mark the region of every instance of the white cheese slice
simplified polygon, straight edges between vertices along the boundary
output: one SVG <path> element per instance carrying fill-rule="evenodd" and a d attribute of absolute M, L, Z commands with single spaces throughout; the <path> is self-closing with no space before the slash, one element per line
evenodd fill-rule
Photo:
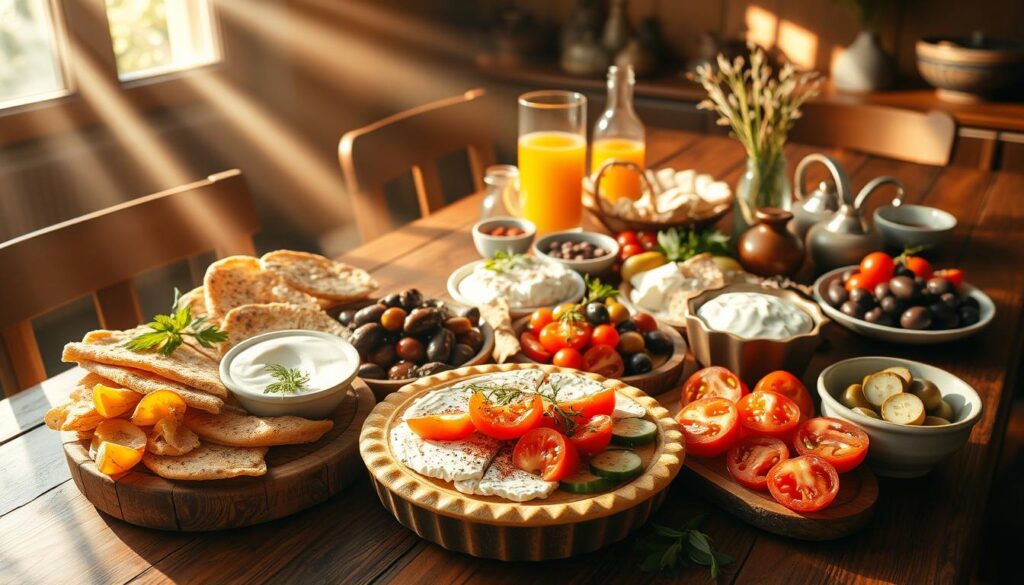
<path fill-rule="evenodd" d="M 523 369 L 482 375 L 458 382 L 453 388 L 477 387 L 482 386 L 513 386 L 525 392 L 532 392 L 540 386 L 545 376 L 544 371 L 532 369 Z"/>
<path fill-rule="evenodd" d="M 556 490 L 559 484 L 555 482 L 546 481 L 535 475 L 515 467 L 512 460 L 512 447 L 505 447 L 494 459 L 481 479 L 462 480 L 454 483 L 457 490 L 466 494 L 488 496 L 495 496 L 517 502 L 522 502 L 534 499 L 547 497 Z"/>
<path fill-rule="evenodd" d="M 541 387 L 541 392 L 548 396 L 555 395 L 558 402 L 572 401 L 581 399 L 598 393 L 607 389 L 601 382 L 574 374 L 551 373 Z"/>
<path fill-rule="evenodd" d="M 502 446 L 501 442 L 478 433 L 460 441 L 435 441 L 422 439 L 404 422 L 391 429 L 390 440 L 392 450 L 398 460 L 414 471 L 426 476 L 448 481 L 456 481 L 482 478 L 489 465 Z"/>
<path fill-rule="evenodd" d="M 633 399 L 618 392 L 615 393 L 615 406 L 612 417 L 616 419 L 627 418 L 643 418 L 646 414 L 646 409 Z"/>
<path fill-rule="evenodd" d="M 527 392 L 532 392 L 539 386 L 544 377 L 544 372 L 537 370 L 515 370 L 515 371 L 487 374 L 460 381 L 452 386 L 431 391 L 417 398 L 403 414 L 403 420 L 424 416 L 444 414 L 458 414 L 468 412 L 470 399 L 476 388 L 491 386 L 513 386 Z"/>

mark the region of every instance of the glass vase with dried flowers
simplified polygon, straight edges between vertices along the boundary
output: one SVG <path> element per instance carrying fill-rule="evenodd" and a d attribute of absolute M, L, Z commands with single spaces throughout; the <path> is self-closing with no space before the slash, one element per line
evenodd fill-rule
<path fill-rule="evenodd" d="M 747 154 L 747 166 L 735 192 L 733 238 L 738 238 L 748 227 L 756 222 L 755 213 L 760 208 L 790 209 L 790 189 L 783 150 L 789 130 L 800 116 L 800 107 L 819 92 L 821 80 L 816 72 L 798 72 L 788 63 L 783 65 L 775 77 L 762 48 L 750 45 L 749 67 L 743 57 L 738 57 L 731 62 L 720 54 L 717 59 L 717 66 L 701 65 L 692 77 L 707 91 L 708 97 L 697 106 L 701 109 L 712 110 L 719 114 L 716 124 L 730 128 L 730 134 L 741 142 Z"/>

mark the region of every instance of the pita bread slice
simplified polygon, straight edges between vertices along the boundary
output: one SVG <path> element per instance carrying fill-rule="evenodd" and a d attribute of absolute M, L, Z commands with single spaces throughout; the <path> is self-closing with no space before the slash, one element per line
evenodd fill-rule
<path fill-rule="evenodd" d="M 163 455 L 178 456 L 186 454 L 199 447 L 200 443 L 199 438 L 196 434 L 185 426 L 181 416 L 169 416 L 160 420 L 153 428 L 152 433 L 148 438 L 146 450 L 157 455 Z"/>
<path fill-rule="evenodd" d="M 76 384 L 69 397 L 69 402 L 52 407 L 44 416 L 44 424 L 49 428 L 56 430 L 85 432 L 93 429 L 105 418 L 96 411 L 92 396 L 95 384 L 114 386 L 118 385 L 91 372 L 82 377 Z"/>
<path fill-rule="evenodd" d="M 80 367 L 111 380 L 117 385 L 130 389 L 143 394 L 147 394 L 161 390 L 171 390 L 180 396 L 188 407 L 212 413 L 219 413 L 224 404 L 224 400 L 213 395 L 172 381 L 142 370 L 83 360 L 78 362 Z"/>
<path fill-rule="evenodd" d="M 249 304 L 281 302 L 314 308 L 318 307 L 316 298 L 290 287 L 277 275 L 262 268 L 258 259 L 247 256 L 232 256 L 215 262 L 208 267 L 204 280 L 205 302 L 211 320 L 220 321 L 234 308 Z"/>
<path fill-rule="evenodd" d="M 259 260 L 263 268 L 278 275 L 291 287 L 317 297 L 340 302 L 347 302 L 364 299 L 377 289 L 378 285 L 368 272 L 341 262 L 334 261 L 323 256 L 306 252 L 287 250 L 277 250 L 263 255 Z"/>
<path fill-rule="evenodd" d="M 82 342 L 69 343 L 64 348 L 63 361 L 68 362 L 88 361 L 143 370 L 182 384 L 205 391 L 222 399 L 229 394 L 219 377 L 218 365 L 185 343 L 179 346 L 169 357 L 155 351 L 138 352 L 127 349 L 124 344 L 147 328 L 138 328 L 130 331 L 115 331 L 99 330 L 88 333 Z"/>
<path fill-rule="evenodd" d="M 237 448 L 211 444 L 201 444 L 200 446 L 181 456 L 159 455 L 147 452 L 143 457 L 143 464 L 153 473 L 166 479 L 179 480 L 214 480 L 242 476 L 261 476 L 266 474 L 265 448 Z"/>
<path fill-rule="evenodd" d="M 228 340 L 221 345 L 221 351 L 225 352 L 238 343 L 253 336 L 268 332 L 292 329 L 316 330 L 344 337 L 349 335 L 348 331 L 338 322 L 322 311 L 315 309 L 282 303 L 246 305 L 236 308 L 229 312 L 223 322 L 223 327 L 228 335 Z"/>
<path fill-rule="evenodd" d="M 185 424 L 204 441 L 239 447 L 267 447 L 279 445 L 289 445 L 315 442 L 333 427 L 333 420 L 312 420 L 293 416 L 271 417 L 258 417 L 225 412 L 215 415 L 204 413 L 186 413 Z"/>
<path fill-rule="evenodd" d="M 179 307 L 189 306 L 192 318 L 198 318 L 208 316 L 205 301 L 205 291 L 203 286 L 199 286 L 187 292 L 180 297 L 179 303 Z"/>

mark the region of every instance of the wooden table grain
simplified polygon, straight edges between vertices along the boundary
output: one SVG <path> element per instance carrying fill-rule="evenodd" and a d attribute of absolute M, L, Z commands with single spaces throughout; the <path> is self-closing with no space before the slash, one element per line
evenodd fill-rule
<path fill-rule="evenodd" d="M 135 527 L 97 512 L 71 482 L 58 435 L 41 425 L 48 405 L 62 400 L 78 372 L 71 370 L 0 403 L 0 583 L 223 583 L 520 583 L 531 582 L 599 583 L 707 583 L 707 572 L 699 568 L 657 575 L 641 573 L 635 567 L 640 558 L 633 537 L 602 551 L 567 560 L 538 563 L 501 563 L 453 553 L 418 538 L 385 513 L 365 478 L 326 503 L 293 516 L 259 526 L 216 533 L 172 533 Z M 963 342 L 917 349 L 866 340 L 834 326 L 803 379 L 810 389 L 824 366 L 854 355 L 891 355 L 926 361 L 960 376 L 979 391 L 985 408 L 967 446 L 927 476 L 916 480 L 881 480 L 876 516 L 863 532 L 832 543 L 807 543 L 779 537 L 749 527 L 675 483 L 656 519 L 662 524 L 679 524 L 698 513 L 708 513 L 704 526 L 719 548 L 737 559 L 726 568 L 722 583 L 948 583 L 969 581 L 977 558 L 982 519 L 1021 357 L 1024 292 L 1024 175 L 953 167 L 939 168 L 897 162 L 831 150 L 845 164 L 857 189 L 871 178 L 889 173 L 907 184 L 909 200 L 949 209 L 959 220 L 953 244 L 940 263 L 962 265 L 972 283 L 984 289 L 997 304 L 997 319 L 981 334 Z M 477 215 L 479 197 L 474 195 L 346 254 L 342 259 L 371 270 L 385 291 L 414 285 L 429 295 L 444 295 L 445 279 L 452 269 L 475 258 L 468 230 Z M 735 140 L 657 129 L 649 136 L 649 164 L 700 169 L 735 184 L 744 168 L 744 153 Z M 788 147 L 789 174 L 802 156 L 816 150 L 795 144 Z"/>

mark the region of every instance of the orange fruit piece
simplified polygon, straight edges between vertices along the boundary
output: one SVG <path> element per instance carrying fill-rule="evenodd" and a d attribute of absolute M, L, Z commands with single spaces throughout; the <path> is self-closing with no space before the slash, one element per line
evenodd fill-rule
<path fill-rule="evenodd" d="M 127 448 L 141 451 L 145 448 L 147 441 L 146 435 L 139 427 L 124 419 L 115 418 L 105 420 L 98 425 L 94 431 L 94 442 L 101 445 L 105 442 L 113 443 Z"/>
<path fill-rule="evenodd" d="M 136 407 L 131 419 L 134 424 L 140 426 L 150 426 L 169 416 L 183 416 L 187 405 L 178 394 L 169 390 L 161 390 L 145 395 Z"/>
<path fill-rule="evenodd" d="M 109 476 L 117 476 L 125 473 L 141 461 L 143 455 L 143 451 L 107 441 L 102 441 L 97 450 L 95 463 L 99 471 Z"/>
<path fill-rule="evenodd" d="M 100 415 L 106 418 L 112 418 L 117 417 L 134 408 L 138 403 L 143 395 L 128 389 L 111 387 L 101 384 L 96 384 L 93 389 L 93 400 L 95 409 Z"/>

